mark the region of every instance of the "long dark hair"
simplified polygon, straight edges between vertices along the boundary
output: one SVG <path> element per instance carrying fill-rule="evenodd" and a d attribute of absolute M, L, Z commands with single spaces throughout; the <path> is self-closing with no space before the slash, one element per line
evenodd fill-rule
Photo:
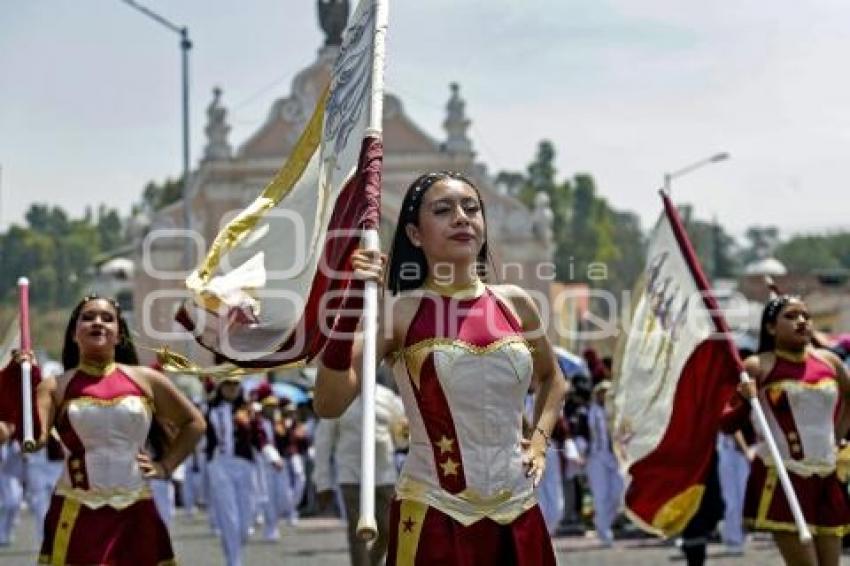
<path fill-rule="evenodd" d="M 793 300 L 800 301 L 799 297 L 785 294 L 770 299 L 765 305 L 761 319 L 758 349 L 758 353 L 774 351 L 776 346 L 775 340 L 775 336 L 769 332 L 767 328 L 769 324 L 775 325 L 781 311 Z"/>
<path fill-rule="evenodd" d="M 463 182 L 474 190 L 479 201 L 481 213 L 485 228 L 484 241 L 476 260 L 476 267 L 479 277 L 486 279 L 488 271 L 487 266 L 490 261 L 489 249 L 487 240 L 485 207 L 480 192 L 474 183 L 460 173 L 449 171 L 442 171 L 422 174 L 408 188 L 403 199 L 389 255 L 387 274 L 387 287 L 393 295 L 403 291 L 420 288 L 425 282 L 428 272 L 428 264 L 424 252 L 410 241 L 406 228 L 407 224 L 419 225 L 419 214 L 424 194 L 437 181 L 451 179 Z M 404 271 L 412 268 L 414 272 L 410 274 Z"/>
<path fill-rule="evenodd" d="M 64 368 L 68 370 L 77 367 L 80 361 L 79 347 L 74 338 L 77 323 L 82 309 L 88 302 L 101 299 L 109 302 L 116 312 L 119 332 L 118 343 L 115 348 L 114 358 L 115 362 L 131 365 L 139 365 L 138 356 L 130 334 L 128 325 L 116 300 L 106 297 L 101 297 L 95 294 L 90 294 L 83 298 L 75 307 L 72 312 L 66 328 L 62 352 L 62 361 Z"/>

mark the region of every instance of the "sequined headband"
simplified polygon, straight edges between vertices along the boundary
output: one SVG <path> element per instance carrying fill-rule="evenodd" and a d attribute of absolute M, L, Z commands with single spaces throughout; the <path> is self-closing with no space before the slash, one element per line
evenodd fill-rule
<path fill-rule="evenodd" d="M 790 295 L 781 295 L 781 296 L 771 299 L 767 304 L 765 308 L 765 316 L 766 320 L 775 320 L 778 316 L 780 311 L 792 300 L 800 300 L 798 296 Z"/>
<path fill-rule="evenodd" d="M 99 295 L 95 293 L 91 293 L 84 296 L 78 305 L 83 305 L 88 302 L 94 300 L 104 300 L 110 303 L 116 310 L 116 312 L 120 312 L 120 306 L 118 302 L 114 299 L 108 297 L 104 297 Z"/>
<path fill-rule="evenodd" d="M 422 196 L 436 181 L 444 179 L 453 179 L 462 181 L 474 188 L 474 185 L 466 177 L 459 173 L 452 171 L 442 171 L 438 173 L 432 173 L 425 175 L 417 185 L 413 188 L 410 200 L 407 209 L 408 213 L 414 212 L 420 204 Z"/>

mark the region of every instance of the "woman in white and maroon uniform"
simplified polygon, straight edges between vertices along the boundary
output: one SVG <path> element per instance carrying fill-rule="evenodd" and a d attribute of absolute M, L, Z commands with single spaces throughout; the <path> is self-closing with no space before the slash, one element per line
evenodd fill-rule
<path fill-rule="evenodd" d="M 204 430 L 203 417 L 163 374 L 139 365 L 126 323 L 116 302 L 98 297 L 86 297 L 74 308 L 66 332 L 61 362 L 69 370 L 57 378 L 46 378 L 37 387 L 38 421 L 46 426 L 40 426 L 38 448 L 44 445 L 51 427 L 55 426 L 65 450 L 65 465 L 51 500 L 45 521 L 44 535 L 39 562 L 49 564 L 135 564 L 153 566 L 175 563 L 168 533 L 154 506 L 147 479 L 166 478 L 194 447 Z M 155 461 L 143 451 L 154 417 L 176 433 L 161 458 Z"/>
<path fill-rule="evenodd" d="M 763 312 L 759 353 L 746 360 L 745 367 L 754 381 L 738 388 L 745 397 L 758 396 L 764 409 L 770 431 L 778 446 L 807 524 L 814 535 L 814 545 L 805 545 L 799 541 L 795 523 L 765 443 L 760 439 L 748 482 L 743 512 L 746 525 L 756 530 L 772 532 L 786 563 L 790 565 L 837 566 L 840 560 L 842 536 L 850 531 L 850 503 L 846 487 L 836 476 L 836 439 L 844 439 L 850 427 L 850 379 L 841 361 L 831 352 L 813 347 L 811 343 L 812 330 L 808 310 L 799 298 L 784 295 L 769 301 Z M 749 404 L 736 399 L 737 405 L 724 418 L 724 429 L 731 431 L 744 425 L 749 414 Z"/>
<path fill-rule="evenodd" d="M 488 259 L 483 205 L 475 185 L 457 173 L 444 172 L 424 175 L 413 182 L 404 199 L 391 254 L 387 284 L 394 297 L 386 302 L 378 342 L 378 359 L 386 358 L 392 365 L 410 424 L 410 449 L 397 486 L 396 499 L 391 508 L 388 564 L 515 564 L 554 565 L 554 551 L 534 491 L 544 470 L 546 447 L 567 391 L 532 300 L 518 287 L 483 284 Z M 356 328 L 357 320 L 353 316 L 340 321 L 337 334 L 325 348 L 314 394 L 314 407 L 320 416 L 338 416 L 358 393 L 360 355 L 360 344 L 340 332 Z M 356 278 L 379 280 L 383 263 L 378 254 L 358 250 L 351 258 Z M 523 400 L 533 380 L 539 384 L 531 439 L 522 438 Z"/>

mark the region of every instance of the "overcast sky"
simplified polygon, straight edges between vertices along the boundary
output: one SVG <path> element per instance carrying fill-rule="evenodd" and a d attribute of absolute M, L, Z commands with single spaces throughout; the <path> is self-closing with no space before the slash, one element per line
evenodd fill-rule
<path fill-rule="evenodd" d="M 693 203 L 700 218 L 715 217 L 737 236 L 753 223 L 778 225 L 785 234 L 850 227 L 846 180 L 850 177 L 850 3 L 845 0 L 747 0 L 703 2 L 690 0 L 392 0 L 390 10 L 387 87 L 401 97 L 409 115 L 429 133 L 440 139 L 449 82 L 460 81 L 471 120 L 474 147 L 491 171 L 525 168 L 541 139 L 551 139 L 556 148 L 559 178 L 587 171 L 595 177 L 601 194 L 616 207 L 639 212 L 646 228 L 658 214 L 657 190 L 665 173 L 722 150 L 733 157 L 675 181 L 674 199 Z M 181 129 L 178 37 L 118 0 L 0 0 L 0 168 L 0 226 L 22 221 L 23 212 L 35 201 L 61 205 L 76 216 L 88 205 L 107 204 L 127 213 L 148 180 L 180 175 Z M 321 41 L 314 0 L 138 0 L 177 23 L 188 25 L 195 46 L 191 56 L 192 159 L 196 163 L 204 144 L 205 111 L 214 85 L 222 86 L 232 128 L 231 143 L 238 147 L 265 119 L 272 101 L 289 93 L 292 75 L 313 61 Z"/>

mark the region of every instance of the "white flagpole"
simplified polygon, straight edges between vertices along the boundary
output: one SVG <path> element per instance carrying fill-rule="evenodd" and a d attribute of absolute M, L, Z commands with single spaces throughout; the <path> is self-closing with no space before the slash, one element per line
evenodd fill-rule
<path fill-rule="evenodd" d="M 28 452 L 33 450 L 35 446 L 33 417 L 31 376 L 32 368 L 30 361 L 26 360 L 21 363 L 23 430 L 23 449 Z M 19 296 L 20 334 L 20 344 L 21 352 L 25 353 L 31 350 L 29 315 L 29 281 L 25 276 L 18 279 Z"/>
<path fill-rule="evenodd" d="M 807 543 L 813 539 L 806 522 L 777 445 L 769 428 L 765 415 L 757 396 L 749 400 L 756 417 L 758 426 L 767 444 L 781 484 L 799 532 L 800 542 Z M 742 370 L 740 374 L 740 379 L 743 384 L 752 381 L 747 372 Z"/>
<path fill-rule="evenodd" d="M 360 498 L 360 515 L 356 532 L 359 539 L 367 541 L 377 538 L 377 526 L 375 514 L 375 387 L 378 296 L 377 282 L 367 281 L 365 287 L 363 330 L 364 330 L 363 363 L 361 375 L 362 419 Z M 388 9 L 387 0 L 373 0 L 375 7 L 375 29 L 374 34 L 370 121 L 366 135 L 381 137 L 382 131 L 385 49 L 385 39 L 388 22 Z M 366 230 L 364 237 L 365 249 L 380 250 L 378 233 L 376 229 Z"/>

